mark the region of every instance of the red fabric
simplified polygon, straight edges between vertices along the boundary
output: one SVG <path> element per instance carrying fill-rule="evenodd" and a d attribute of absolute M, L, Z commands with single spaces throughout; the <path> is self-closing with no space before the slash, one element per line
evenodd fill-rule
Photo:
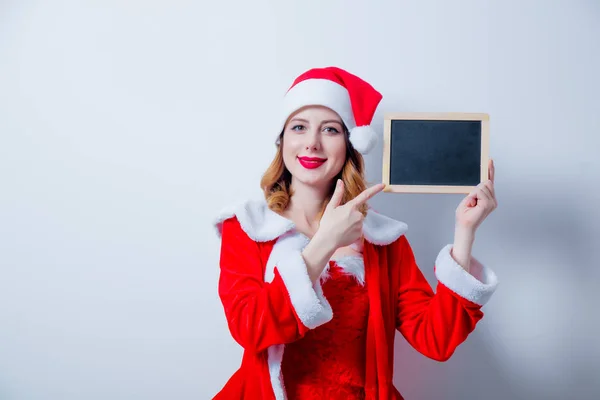
<path fill-rule="evenodd" d="M 392 383 L 395 330 L 398 330 L 413 347 L 424 355 L 438 361 L 446 361 L 474 329 L 476 324 L 483 316 L 480 306 L 459 296 L 439 283 L 435 294 L 415 262 L 411 248 L 405 236 L 401 236 L 388 246 L 376 246 L 368 242 L 364 243 L 365 276 L 369 305 L 366 337 L 365 372 L 365 385 L 366 399 L 403 399 Z M 232 217 L 223 223 L 221 248 L 219 293 L 232 336 L 244 349 L 242 365 L 213 399 L 275 399 L 269 373 L 267 348 L 272 345 L 295 342 L 307 336 L 310 331 L 299 319 L 291 303 L 287 289 L 275 267 L 275 279 L 270 283 L 263 282 L 265 267 L 275 241 L 255 242 L 246 235 L 236 218 Z"/>
<path fill-rule="evenodd" d="M 381 93 L 375 89 L 372 85 L 361 78 L 345 70 L 338 67 L 326 67 L 324 68 L 313 68 L 303 73 L 296 78 L 290 88 L 290 90 L 299 83 L 311 79 L 325 79 L 337 83 L 346 89 L 348 93 L 348 98 L 350 102 L 354 119 L 356 126 L 366 126 L 371 124 L 373 117 L 378 105 L 383 97 Z"/>
<path fill-rule="evenodd" d="M 360 400 L 365 398 L 364 385 L 367 322 L 369 309 L 369 301 L 366 288 L 358 283 L 355 278 L 345 273 L 337 264 L 331 261 L 329 277 L 322 286 L 324 294 L 332 308 L 334 316 L 332 320 L 310 331 L 301 339 L 286 346 L 283 359 L 282 368 L 286 391 L 289 400 L 303 399 Z"/>

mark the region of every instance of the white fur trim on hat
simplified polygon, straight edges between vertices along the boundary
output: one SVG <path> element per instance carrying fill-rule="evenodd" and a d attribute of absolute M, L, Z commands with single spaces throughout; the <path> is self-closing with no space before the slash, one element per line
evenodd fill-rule
<path fill-rule="evenodd" d="M 349 130 L 353 129 L 356 125 L 348 91 L 346 88 L 328 79 L 310 79 L 298 83 L 287 92 L 283 101 L 282 112 L 280 116 L 280 129 L 279 134 L 284 127 L 287 120 L 294 112 L 305 106 L 314 105 L 319 105 L 327 107 L 336 112 Z"/>

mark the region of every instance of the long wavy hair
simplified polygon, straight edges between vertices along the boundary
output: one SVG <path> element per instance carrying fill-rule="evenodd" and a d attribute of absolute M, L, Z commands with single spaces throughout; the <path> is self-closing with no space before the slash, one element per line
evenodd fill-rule
<path fill-rule="evenodd" d="M 279 136 L 276 153 L 274 158 L 262 177 L 260 184 L 264 194 L 268 207 L 272 210 L 279 213 L 283 212 L 288 207 L 291 197 L 294 193 L 291 187 L 291 174 L 285 166 L 282 151 L 284 139 L 283 130 Z M 362 155 L 354 149 L 349 140 L 349 134 L 347 129 L 344 125 L 346 148 L 346 160 L 340 172 L 332 181 L 330 189 L 318 217 L 320 220 L 333 194 L 336 180 L 340 177 L 344 184 L 344 193 L 340 204 L 344 204 L 357 196 L 368 187 L 364 174 L 364 160 Z M 366 216 L 368 205 L 364 203 L 360 206 L 359 210 Z"/>

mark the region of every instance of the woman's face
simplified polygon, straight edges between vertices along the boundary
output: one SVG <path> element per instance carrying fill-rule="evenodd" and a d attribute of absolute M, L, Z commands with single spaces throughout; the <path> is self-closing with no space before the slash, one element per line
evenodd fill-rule
<path fill-rule="evenodd" d="M 295 180 L 307 185 L 327 188 L 339 173 L 344 165 L 346 157 L 346 139 L 342 121 L 338 114 L 327 107 L 319 106 L 309 106 L 299 110 L 290 117 L 284 129 L 283 140 L 283 158 L 285 166 L 290 172 Z"/>

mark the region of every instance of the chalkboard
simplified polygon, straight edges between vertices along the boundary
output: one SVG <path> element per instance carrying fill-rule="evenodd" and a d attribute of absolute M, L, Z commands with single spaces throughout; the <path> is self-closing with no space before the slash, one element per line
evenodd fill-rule
<path fill-rule="evenodd" d="M 481 182 L 488 179 L 489 115 L 480 113 L 387 113 L 384 118 L 383 181 L 386 185 L 385 192 L 419 193 L 469 193 Z"/>

